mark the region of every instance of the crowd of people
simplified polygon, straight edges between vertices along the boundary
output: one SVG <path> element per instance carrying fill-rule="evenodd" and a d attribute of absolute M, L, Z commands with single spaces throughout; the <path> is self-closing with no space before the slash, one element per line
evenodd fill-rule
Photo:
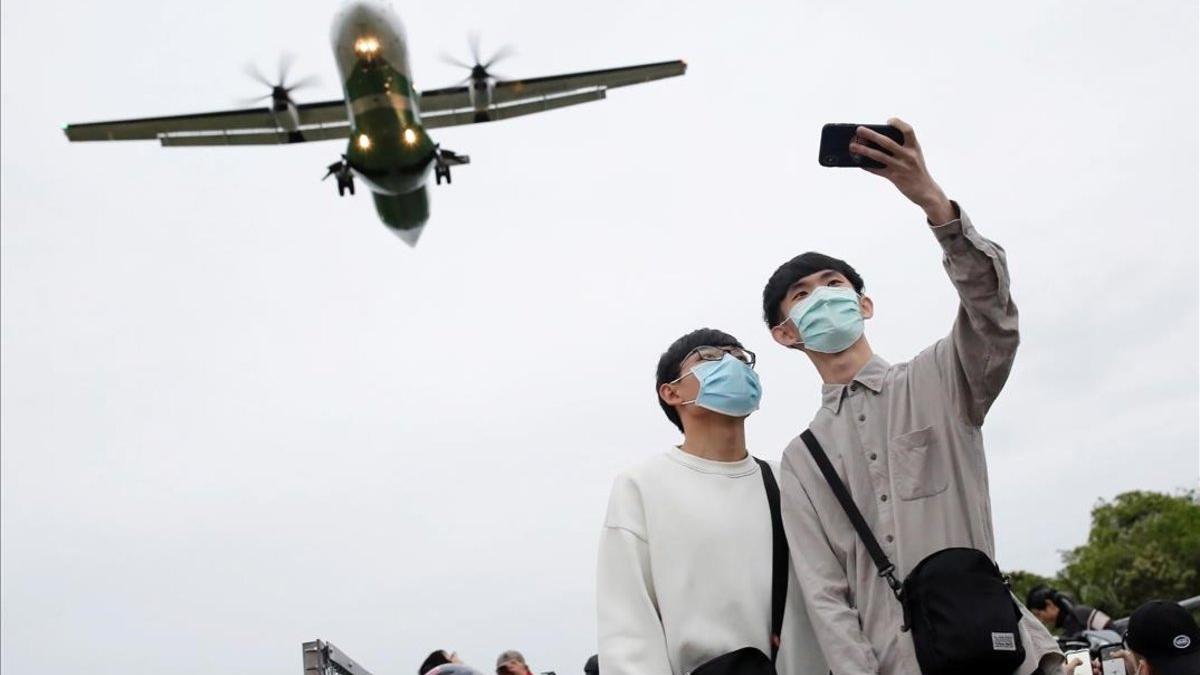
<path fill-rule="evenodd" d="M 463 663 L 456 652 L 445 650 L 435 650 L 428 655 L 418 669 L 418 675 L 482 675 L 481 671 Z M 521 652 L 514 650 L 508 650 L 501 653 L 496 660 L 496 675 L 535 675 L 535 672 L 529 665 Z M 598 655 L 592 655 L 585 663 L 583 669 L 584 675 L 598 675 Z M 539 675 L 555 675 L 552 671 L 536 674 Z"/>

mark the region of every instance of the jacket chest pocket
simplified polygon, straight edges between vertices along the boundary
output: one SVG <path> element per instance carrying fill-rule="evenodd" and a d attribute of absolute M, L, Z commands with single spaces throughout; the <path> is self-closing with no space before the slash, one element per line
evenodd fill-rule
<path fill-rule="evenodd" d="M 914 500 L 933 496 L 945 491 L 948 486 L 948 476 L 945 458 L 930 426 L 892 438 L 889 444 L 889 461 L 894 482 L 894 489 L 901 500 Z"/>

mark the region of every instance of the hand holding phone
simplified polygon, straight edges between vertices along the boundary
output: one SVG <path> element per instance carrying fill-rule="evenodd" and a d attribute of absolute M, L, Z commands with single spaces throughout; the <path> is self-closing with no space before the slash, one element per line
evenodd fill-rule
<path fill-rule="evenodd" d="M 1122 645 L 1110 645 L 1102 648 L 1100 654 L 1102 671 L 1103 675 L 1128 675 L 1126 667 L 1124 651 Z"/>
<path fill-rule="evenodd" d="M 924 156 L 912 126 L 898 118 L 890 118 L 887 125 L 827 124 L 823 128 L 819 161 L 822 165 L 856 167 L 887 179 L 907 198 L 922 209 L 930 223 L 941 226 L 958 217 L 958 212 L 937 183 L 932 178 L 925 164 Z"/>
<path fill-rule="evenodd" d="M 858 133 L 859 127 L 865 127 L 884 135 L 901 145 L 905 143 L 903 133 L 895 127 L 886 125 L 832 123 L 823 125 L 819 153 L 819 164 L 828 167 L 884 168 L 884 164 L 864 156 L 852 153 L 849 144 L 856 141 L 874 149 L 886 152 L 878 145 L 870 140 L 861 138 Z"/>
<path fill-rule="evenodd" d="M 1069 675 L 1093 675 L 1092 666 L 1089 649 L 1069 651 L 1064 654 L 1067 664 L 1067 668 L 1063 671 Z"/>

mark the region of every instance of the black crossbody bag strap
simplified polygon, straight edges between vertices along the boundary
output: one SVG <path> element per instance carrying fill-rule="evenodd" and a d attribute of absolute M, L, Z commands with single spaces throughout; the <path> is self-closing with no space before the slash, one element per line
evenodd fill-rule
<path fill-rule="evenodd" d="M 884 552 L 844 484 L 834 469 L 826 453 L 810 429 L 805 429 L 801 437 L 859 536 L 879 571 L 879 575 L 885 579 L 895 595 L 900 599 L 901 585 L 895 575 L 895 567 Z"/>
<path fill-rule="evenodd" d="M 771 637 L 771 663 L 776 661 L 780 645 L 788 582 L 788 545 L 785 532 L 783 528 L 779 488 L 769 465 L 762 460 L 755 458 L 760 468 L 771 514 L 773 536 L 772 555 Z"/>

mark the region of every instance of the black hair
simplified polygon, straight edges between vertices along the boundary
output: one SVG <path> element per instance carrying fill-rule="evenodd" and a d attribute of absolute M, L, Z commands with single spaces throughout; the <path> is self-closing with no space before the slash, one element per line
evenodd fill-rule
<path fill-rule="evenodd" d="M 1026 598 L 1026 607 L 1031 610 L 1037 609 L 1039 610 L 1044 609 L 1047 601 L 1054 603 L 1062 612 L 1069 612 L 1073 608 L 1073 604 L 1069 598 L 1057 590 L 1045 585 L 1039 585 L 1029 591 Z"/>
<path fill-rule="evenodd" d="M 770 329 L 778 325 L 785 319 L 779 307 L 787 295 L 788 289 L 799 280 L 812 274 L 826 270 L 831 270 L 841 273 L 852 285 L 855 291 L 861 295 L 864 288 L 864 282 L 860 275 L 845 261 L 823 254 L 810 251 L 797 256 L 781 265 L 770 277 L 763 291 L 763 318 Z"/>
<path fill-rule="evenodd" d="M 424 675 L 439 666 L 448 664 L 452 662 L 448 659 L 444 650 L 435 650 L 424 660 L 418 670 L 418 675 Z"/>
<path fill-rule="evenodd" d="M 736 338 L 719 330 L 708 328 L 702 328 L 693 331 L 675 340 L 660 357 L 657 365 L 655 390 L 658 401 L 668 419 L 682 432 L 683 426 L 677 410 L 663 400 L 658 391 L 662 384 L 672 382 L 681 376 L 681 363 L 693 349 L 702 346 L 745 348 Z"/>

